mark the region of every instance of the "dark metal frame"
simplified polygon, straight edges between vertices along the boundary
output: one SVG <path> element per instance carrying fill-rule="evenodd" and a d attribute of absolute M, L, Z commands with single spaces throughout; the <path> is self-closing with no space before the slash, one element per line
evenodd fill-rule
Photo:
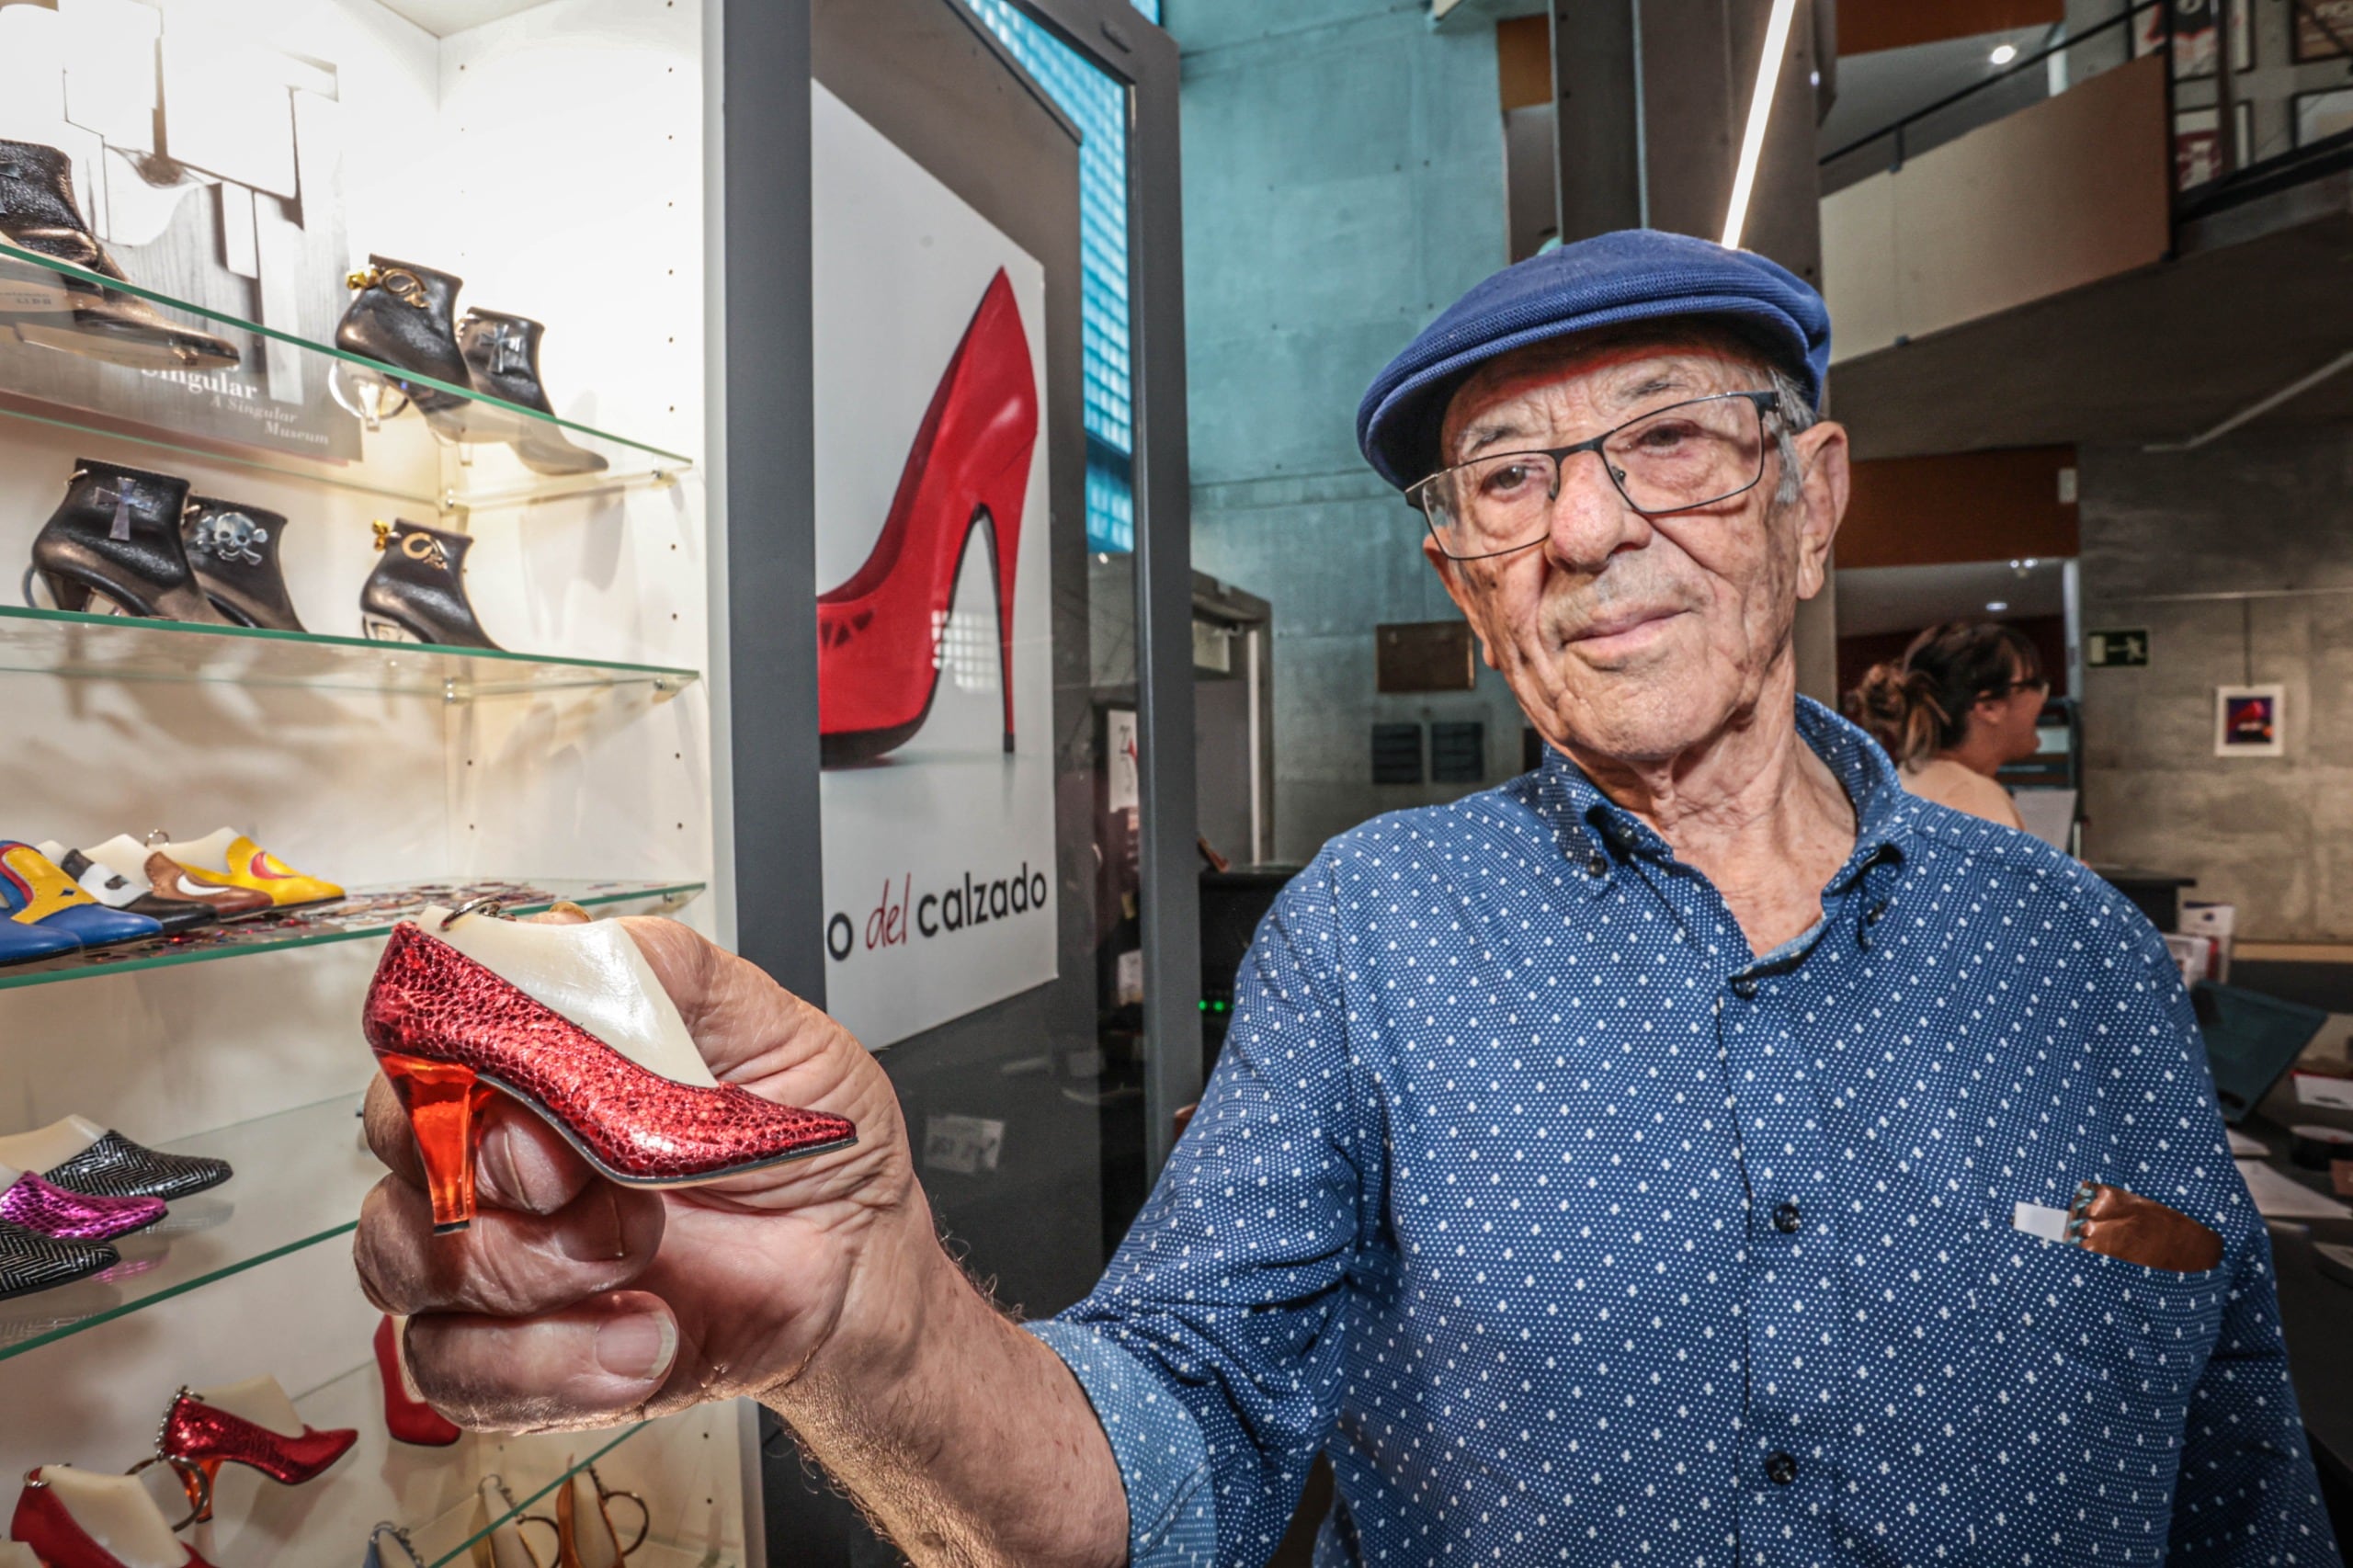
<path fill-rule="evenodd" d="M 738 949 L 796 993 L 822 1005 L 824 994 L 816 665 L 810 233 L 810 0 L 722 0 L 725 297 L 726 698 L 733 754 L 732 823 L 739 887 L 758 892 L 738 901 Z M 1191 591 L 1176 41 L 1123 0 L 1017 0 L 1020 7 L 1128 91 L 1130 109 L 1130 301 L 1135 389 L 1139 714 L 1149 1155 L 1155 1173 L 1174 1143 L 1176 1111 L 1199 1095 L 1198 914 L 1192 761 Z"/>
<path fill-rule="evenodd" d="M 1177 44 L 1126 0 L 1014 0 L 1016 6 L 1128 91 L 1131 355 L 1135 372 L 1132 485 L 1135 507 L 1142 884 L 1147 1069 L 1145 1104 L 1148 1167 L 1154 1177 L 1176 1142 L 1176 1112 L 1197 1100 L 1201 1088 L 1198 858 L 1193 756 L 1192 591 L 1185 352 Z"/>
<path fill-rule="evenodd" d="M 738 894 L 734 916 L 737 949 L 798 994 L 822 1006 L 825 994 L 816 665 L 811 222 L 811 0 L 718 0 L 721 34 L 723 342 L 721 484 L 725 501 L 725 648 L 715 663 L 732 756 L 728 806 Z M 1022 9 L 1128 90 L 1130 111 L 1130 295 L 1134 395 L 1139 733 L 1147 1058 L 1147 1155 L 1154 1176 L 1174 1145 L 1176 1110 L 1198 1098 L 1201 1081 L 1191 653 L 1191 581 L 1176 42 L 1123 0 L 1016 0 Z M 759 1424 L 767 1465 L 797 1466 L 792 1440 L 766 1412 Z"/>

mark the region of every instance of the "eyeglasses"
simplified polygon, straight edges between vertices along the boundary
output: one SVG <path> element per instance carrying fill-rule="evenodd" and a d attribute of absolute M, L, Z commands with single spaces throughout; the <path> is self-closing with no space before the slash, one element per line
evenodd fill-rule
<path fill-rule="evenodd" d="M 1979 693 L 1979 700 L 1997 700 L 2020 691 L 2033 691 L 2047 699 L 2052 689 L 2052 680 L 2046 676 L 2011 681 Z"/>
<path fill-rule="evenodd" d="M 1565 460 L 1587 450 L 1598 454 L 1615 487 L 1631 508 L 1647 517 L 1693 510 L 1730 499 L 1753 488 L 1762 478 L 1766 448 L 1764 414 L 1779 406 L 1779 394 L 1772 390 L 1732 392 L 1683 402 L 1649 413 L 1581 443 L 1556 449 L 1491 455 L 1439 471 L 1410 487 L 1407 497 L 1419 506 L 1441 551 L 1452 560 L 1478 559 L 1523 550 L 1546 537 Z"/>

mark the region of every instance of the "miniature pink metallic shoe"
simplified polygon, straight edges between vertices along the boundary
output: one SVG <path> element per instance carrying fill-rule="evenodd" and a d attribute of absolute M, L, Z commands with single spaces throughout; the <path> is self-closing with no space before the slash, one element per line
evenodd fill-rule
<path fill-rule="evenodd" d="M 631 937 L 615 921 L 568 926 L 511 922 L 494 915 L 428 908 L 418 920 L 394 926 L 364 1006 L 363 1031 L 410 1118 L 426 1175 L 438 1233 L 466 1228 L 474 1212 L 474 1150 L 482 1108 L 494 1088 L 528 1106 L 608 1179 L 632 1187 L 672 1187 L 703 1184 L 852 1144 L 856 1127 L 844 1118 L 778 1104 L 716 1080 Z"/>
<path fill-rule="evenodd" d="M 0 1165 L 0 1181 L 7 1184 L 0 1195 L 0 1220 L 54 1239 L 102 1243 L 152 1226 L 165 1215 L 167 1205 L 161 1199 L 150 1198 L 113 1198 L 86 1196 L 52 1184 L 28 1172 L 19 1173 Z"/>
<path fill-rule="evenodd" d="M 316 1430 L 303 1424 L 276 1380 L 266 1376 L 233 1385 L 199 1392 L 182 1387 L 164 1416 L 155 1455 L 178 1472 L 198 1522 L 210 1518 L 213 1484 L 223 1463 L 244 1463 L 284 1485 L 298 1485 L 317 1478 L 353 1447 L 358 1435 L 352 1429 Z"/>

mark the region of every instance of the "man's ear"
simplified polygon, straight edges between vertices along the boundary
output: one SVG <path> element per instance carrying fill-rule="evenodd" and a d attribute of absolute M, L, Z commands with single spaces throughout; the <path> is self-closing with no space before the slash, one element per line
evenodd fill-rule
<path fill-rule="evenodd" d="M 1848 504 L 1851 484 L 1849 440 L 1843 425 L 1824 420 L 1794 437 L 1803 469 L 1797 510 L 1799 558 L 1798 597 L 1808 600 L 1821 593 L 1830 569 L 1832 544 Z"/>
<path fill-rule="evenodd" d="M 1447 556 L 1426 528 L 1422 540 L 1423 552 L 1438 575 L 1449 596 L 1480 640 L 1483 659 L 1489 668 L 1499 669 L 1481 619 L 1474 609 L 1471 588 L 1464 579 L 1461 563 Z"/>

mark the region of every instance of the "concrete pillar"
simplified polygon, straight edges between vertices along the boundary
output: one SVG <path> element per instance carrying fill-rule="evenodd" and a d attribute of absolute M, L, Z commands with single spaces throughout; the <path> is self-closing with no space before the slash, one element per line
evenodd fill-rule
<path fill-rule="evenodd" d="M 1558 208 L 1563 242 L 1637 225 L 1722 239 L 1774 0 L 1552 0 Z M 1824 60 L 1814 7 L 1832 0 L 1799 0 L 1785 43 L 1741 240 L 1743 247 L 1777 260 L 1818 289 L 1822 286 L 1819 192 L 1813 133 Z M 1802 692 L 1835 705 L 1837 697 L 1835 584 L 1800 608 L 1794 634 Z"/>
<path fill-rule="evenodd" d="M 1564 241 L 1637 225 L 1721 239 L 1774 0 L 1553 0 L 1551 17 L 1554 68 L 1556 157 L 1562 237 Z M 1813 142 L 1819 56 L 1812 0 L 1799 0 L 1784 49 L 1742 243 L 1820 286 L 1819 194 Z"/>

